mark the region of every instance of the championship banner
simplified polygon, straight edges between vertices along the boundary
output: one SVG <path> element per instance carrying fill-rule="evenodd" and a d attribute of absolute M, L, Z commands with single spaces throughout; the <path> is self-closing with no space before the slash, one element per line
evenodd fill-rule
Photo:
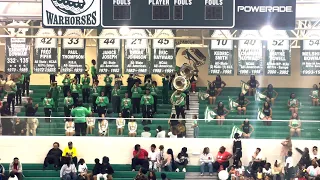
<path fill-rule="evenodd" d="M 149 74 L 150 72 L 150 52 L 149 48 L 148 41 L 147 39 L 141 39 L 141 37 L 148 37 L 148 36 L 145 30 L 141 29 L 131 29 L 129 33 L 128 34 L 129 37 L 134 37 L 131 39 L 125 39 L 125 45 L 124 62 L 124 66 L 125 70 L 124 73 L 129 74 Z"/>
<path fill-rule="evenodd" d="M 260 40 L 255 40 L 261 37 L 258 31 L 254 30 L 245 30 L 243 31 L 242 31 L 239 37 L 240 39 L 244 39 L 248 38 L 248 40 L 239 40 L 238 43 L 238 75 L 263 75 L 263 50 L 262 41 Z"/>
<path fill-rule="evenodd" d="M 75 74 L 84 74 L 85 70 L 85 39 L 77 38 L 63 38 L 61 42 L 61 47 L 60 68 L 60 72 L 62 73 Z M 78 29 L 67 29 L 65 33 L 64 32 L 64 36 L 81 37 L 83 34 L 82 30 Z"/>
<path fill-rule="evenodd" d="M 171 74 L 175 71 L 176 63 L 175 59 L 176 55 L 175 48 L 175 43 L 174 39 L 166 39 L 169 38 L 175 37 L 174 33 L 169 29 L 156 29 L 155 32 L 154 37 L 158 39 L 152 39 L 152 64 L 151 66 L 152 70 L 152 74 Z"/>
<path fill-rule="evenodd" d="M 266 62 L 265 71 L 265 75 L 274 76 L 272 75 L 281 76 L 290 76 L 291 72 L 291 58 L 290 45 L 290 41 L 288 40 L 269 40 L 267 41 Z M 282 38 L 289 38 L 288 34 L 283 30 L 276 30 L 278 31 L 274 31 L 271 33 L 272 37 L 281 39 Z"/>
<path fill-rule="evenodd" d="M 234 70 L 233 49 L 233 40 L 225 40 L 219 39 L 217 40 L 211 40 L 210 47 L 210 63 L 208 73 L 210 75 L 234 75 Z M 215 30 L 211 36 L 211 37 L 216 38 L 232 37 L 231 32 L 228 30 Z"/>
<path fill-rule="evenodd" d="M 318 40 L 305 40 L 301 41 L 301 57 L 300 61 L 301 65 L 299 66 L 301 67 L 300 72 L 302 76 L 307 76 L 320 75 L 320 39 L 319 41 L 320 36 L 320 32 L 319 30 L 316 30 L 312 31 L 308 31 L 305 37 L 314 38 Z"/>
<path fill-rule="evenodd" d="M 114 37 L 120 36 L 120 35 L 116 29 L 103 29 L 100 34 L 99 36 L 105 38 L 102 38 L 98 39 L 97 62 L 97 69 L 98 74 L 121 74 L 122 72 L 122 58 L 121 43 L 121 39 L 117 39 Z"/>
<path fill-rule="evenodd" d="M 6 38 L 5 53 L 6 51 L 5 58 L 5 72 L 8 73 L 25 73 L 30 72 L 30 39 L 24 38 Z M 26 35 L 29 30 L 29 28 L 8 28 L 7 30 L 10 34 L 11 35 Z M 7 25 L 8 26 L 12 25 L 13 26 L 18 26 L 16 25 L 25 26 L 29 26 L 29 24 L 21 22 L 14 22 Z"/>
<path fill-rule="evenodd" d="M 37 33 L 36 32 L 36 36 L 41 36 L 42 38 L 35 38 L 35 47 L 33 51 L 33 73 L 46 73 L 44 74 L 50 73 L 54 73 L 54 74 L 58 72 L 58 59 L 57 48 L 58 44 L 56 38 L 44 38 L 46 36 L 56 36 L 54 29 L 48 29 L 42 28 L 44 29 L 39 29 Z"/>

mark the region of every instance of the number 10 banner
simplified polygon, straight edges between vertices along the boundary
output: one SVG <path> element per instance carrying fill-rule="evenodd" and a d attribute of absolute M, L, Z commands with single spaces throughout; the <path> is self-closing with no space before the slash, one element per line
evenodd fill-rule
<path fill-rule="evenodd" d="M 85 48 L 86 44 L 85 43 L 85 39 L 79 38 L 76 37 L 81 37 L 83 34 L 82 30 L 78 29 L 67 29 L 65 33 L 64 32 L 64 36 L 69 36 L 73 38 L 63 38 L 62 41 L 61 50 L 60 67 L 60 71 L 61 73 L 80 74 L 84 74 L 85 70 Z"/>

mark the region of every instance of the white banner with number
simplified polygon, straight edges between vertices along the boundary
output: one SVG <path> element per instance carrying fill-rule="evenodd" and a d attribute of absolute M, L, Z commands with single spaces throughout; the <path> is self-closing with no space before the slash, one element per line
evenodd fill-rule
<path fill-rule="evenodd" d="M 150 54 L 149 41 L 145 38 L 149 36 L 148 35 L 144 29 L 131 29 L 127 36 L 132 37 L 131 39 L 125 39 L 125 43 L 124 50 L 125 48 L 124 57 L 124 65 L 125 69 L 124 72 L 128 74 L 135 74 L 133 73 L 142 74 L 149 74 L 150 72 Z"/>
<path fill-rule="evenodd" d="M 309 76 L 316 75 L 320 75 L 320 30 L 312 30 L 307 32 L 306 37 L 313 38 L 315 39 L 310 40 L 305 40 L 301 41 L 301 49 L 300 47 L 301 53 L 301 63 L 300 67 L 301 75 L 306 76 L 311 75 Z"/>
<path fill-rule="evenodd" d="M 103 29 L 100 33 L 99 37 L 103 37 L 98 40 L 98 48 L 97 52 L 98 56 L 98 62 L 97 64 L 98 74 L 121 74 L 122 72 L 122 62 L 121 39 L 117 39 L 114 37 L 119 37 L 120 35 L 117 29 Z"/>
<path fill-rule="evenodd" d="M 69 38 L 64 38 L 62 39 L 60 63 L 60 72 L 62 73 L 79 74 L 83 74 L 85 71 L 85 39 L 81 38 L 83 34 L 82 30 L 78 29 L 67 29 L 64 34 L 64 36 L 69 36 Z"/>
<path fill-rule="evenodd" d="M 263 48 L 262 41 L 257 39 L 261 37 L 258 31 L 254 30 L 243 30 L 238 38 L 243 39 L 238 41 L 238 75 L 263 75 Z"/>
<path fill-rule="evenodd" d="M 223 38 L 229 38 L 233 36 L 229 30 L 217 30 L 212 33 L 211 37 L 214 38 L 218 38 L 215 40 L 211 40 L 210 47 L 210 63 L 208 73 L 210 75 L 218 75 L 216 74 L 223 75 L 232 75 L 234 74 L 234 70 L 233 49 L 233 40 L 220 39 Z"/>

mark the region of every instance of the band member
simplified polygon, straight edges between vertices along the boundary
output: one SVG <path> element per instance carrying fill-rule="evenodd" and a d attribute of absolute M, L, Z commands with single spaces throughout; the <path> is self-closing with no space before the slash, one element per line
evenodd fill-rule
<path fill-rule="evenodd" d="M 81 80 L 82 86 L 82 93 L 83 103 L 89 103 L 90 89 L 90 81 L 89 74 L 87 72 L 84 74 L 84 78 L 83 76 Z"/>
<path fill-rule="evenodd" d="M 169 82 L 169 90 L 174 90 L 173 83 L 174 77 L 175 79 L 175 74 L 171 74 L 173 75 L 170 75 Z"/>
<path fill-rule="evenodd" d="M 80 85 L 81 74 L 75 74 L 74 79 L 76 79 L 78 85 L 79 83 Z"/>
<path fill-rule="evenodd" d="M 186 94 L 186 106 L 187 110 L 190 110 L 189 106 L 190 104 L 190 100 L 189 102 L 190 97 L 189 99 L 190 95 L 189 97 L 190 89 L 190 84 L 184 92 L 185 96 Z"/>
<path fill-rule="evenodd" d="M 115 84 L 117 84 L 120 90 L 120 88 L 123 84 L 122 81 L 122 75 L 120 74 L 116 74 L 115 77 Z"/>
<path fill-rule="evenodd" d="M 130 99 L 132 97 L 132 93 L 131 90 L 135 83 L 134 79 L 133 74 L 130 74 L 127 80 L 127 85 L 128 83 L 127 88 L 128 88 L 127 91 Z"/>
<path fill-rule="evenodd" d="M 22 103 L 22 88 L 24 81 L 24 76 L 22 73 L 20 76 L 16 81 L 17 90 L 16 93 L 16 97 L 15 97 L 16 99 L 16 103 L 19 105 L 23 104 Z"/>
<path fill-rule="evenodd" d="M 155 114 L 157 111 L 157 102 L 158 96 L 157 92 L 158 93 L 157 83 L 158 82 L 154 81 L 153 80 L 152 85 L 150 89 L 151 94 L 153 97 L 154 101 L 153 108 Z"/>
<path fill-rule="evenodd" d="M 145 83 L 144 82 L 145 89 L 151 89 L 152 84 L 152 80 L 151 79 L 147 79 Z"/>
<path fill-rule="evenodd" d="M 150 89 L 146 89 L 146 94 L 142 96 L 140 103 L 142 106 L 142 112 L 143 118 L 152 118 L 153 113 L 152 112 L 152 108 L 154 104 L 154 99 L 152 95 L 150 93 Z M 149 125 L 150 121 L 149 119 L 146 123 L 145 120 L 142 121 L 142 122 L 144 125 L 148 123 Z"/>
<path fill-rule="evenodd" d="M 53 82 L 51 85 L 51 86 L 49 91 L 51 95 L 54 102 L 53 111 L 56 112 L 57 112 L 58 105 L 59 99 L 60 87 L 57 86 L 57 82 Z"/>
<path fill-rule="evenodd" d="M 114 87 L 113 91 L 112 89 L 112 104 L 113 112 L 116 113 L 120 113 L 120 90 L 117 84 Z"/>
<path fill-rule="evenodd" d="M 122 116 L 124 118 L 129 118 L 131 114 L 131 105 L 132 107 L 131 99 L 129 97 L 127 92 L 126 91 L 125 96 L 122 100 L 121 102 Z"/>
<path fill-rule="evenodd" d="M 22 96 L 26 96 L 25 95 L 26 92 L 27 96 L 29 96 L 30 84 L 30 78 L 31 74 L 30 69 L 28 72 L 24 74 L 24 80 L 23 84 L 22 88 L 23 86 L 22 92 Z"/>
<path fill-rule="evenodd" d="M 69 73 L 68 75 L 67 73 L 64 77 L 63 82 L 62 80 L 63 88 L 64 97 L 66 97 L 68 92 L 70 91 L 70 84 L 71 82 Z"/>
<path fill-rule="evenodd" d="M 43 99 L 43 103 L 44 109 L 45 117 L 49 117 L 49 118 L 45 118 L 46 123 L 47 122 L 51 122 L 51 117 L 50 119 L 52 113 L 52 109 L 54 106 L 54 101 L 51 96 L 51 94 L 49 92 L 45 95 L 47 96 Z"/>
<path fill-rule="evenodd" d="M 78 104 L 78 100 L 79 96 L 80 88 L 79 84 L 78 84 L 76 79 L 73 79 L 71 84 L 70 85 L 71 96 L 72 96 L 75 106 L 76 105 Z"/>
<path fill-rule="evenodd" d="M 247 83 L 249 86 L 248 94 L 249 96 L 253 96 L 255 94 L 256 90 L 256 88 L 258 88 L 260 84 L 259 83 L 255 78 L 255 77 L 256 76 L 252 75 L 251 74 L 250 79 Z"/>
<path fill-rule="evenodd" d="M 10 79 L 5 83 L 8 84 L 10 88 L 9 89 L 5 89 L 7 96 L 7 101 L 9 110 L 13 111 L 12 112 L 12 116 L 14 114 L 15 110 L 15 97 L 17 89 L 17 87 L 15 83 Z M 12 106 L 12 109 L 9 107 Z"/>
<path fill-rule="evenodd" d="M 99 117 L 104 118 L 107 111 L 106 109 L 108 104 L 109 104 L 109 100 L 107 96 L 105 96 L 104 91 L 101 91 L 100 96 L 98 96 L 96 100 L 97 108 L 98 113 Z M 99 119 L 99 123 L 101 120 L 103 119 Z"/>
<path fill-rule="evenodd" d="M 74 105 L 74 102 L 72 97 L 71 96 L 71 92 L 69 92 L 71 91 L 67 92 L 67 95 L 64 99 L 64 113 L 65 117 L 70 117 L 71 115 L 71 110 Z M 66 120 L 68 120 L 67 118 Z"/>
<path fill-rule="evenodd" d="M 168 104 L 169 99 L 168 95 L 169 89 L 169 76 L 166 76 L 162 78 L 163 88 L 162 87 L 162 92 L 163 104 Z"/>
<path fill-rule="evenodd" d="M 110 101 L 111 99 L 111 92 L 112 88 L 111 86 L 113 79 L 114 78 L 110 77 L 110 74 L 107 74 L 104 79 L 105 84 L 105 88 L 104 90 L 105 94 L 109 99 Z"/>
<path fill-rule="evenodd" d="M 227 84 L 223 81 L 222 80 L 220 75 L 217 75 L 216 78 L 217 79 L 213 81 L 214 86 L 216 89 L 216 96 L 219 96 L 221 93 L 223 89 L 226 85 Z"/>
<path fill-rule="evenodd" d="M 96 67 L 96 60 L 92 59 L 91 64 L 92 62 L 92 65 L 90 69 L 93 83 L 93 85 L 95 81 L 98 80 L 97 72 Z"/>
<path fill-rule="evenodd" d="M 50 77 L 50 85 L 51 83 L 56 81 L 56 78 L 57 74 L 55 73 L 49 73 Z"/>
<path fill-rule="evenodd" d="M 197 74 L 193 74 L 191 78 L 190 79 L 191 85 L 191 89 L 192 93 L 195 93 L 196 91 L 196 81 L 197 83 L 198 75 Z"/>
<path fill-rule="evenodd" d="M 91 88 L 92 96 L 93 112 L 97 112 L 97 107 L 96 100 L 99 95 L 101 91 L 99 85 L 98 87 L 99 81 L 100 80 L 96 80 L 93 85 L 92 90 Z"/>
<path fill-rule="evenodd" d="M 207 88 L 207 92 L 209 95 L 209 103 L 210 105 L 215 104 L 216 100 L 216 92 L 215 88 L 216 89 L 214 85 L 214 83 L 210 83 L 208 89 Z"/>
<path fill-rule="evenodd" d="M 140 101 L 142 90 L 139 86 L 139 81 L 137 80 L 136 79 L 135 84 L 132 88 L 131 90 L 132 94 L 133 109 L 133 113 L 138 113 L 139 115 L 140 111 Z"/>
<path fill-rule="evenodd" d="M 171 102 L 174 102 L 177 119 L 181 115 L 184 120 L 185 118 L 185 108 L 184 110 L 185 104 L 186 94 L 181 92 L 182 91 L 178 90 L 175 95 L 172 96 Z"/>
<path fill-rule="evenodd" d="M 144 82 L 145 84 L 148 80 L 152 81 L 152 75 L 150 74 L 146 74 L 144 77 Z"/>
<path fill-rule="evenodd" d="M 0 86 L 0 101 L 3 101 L 4 97 L 5 97 L 6 93 L 3 87 L 4 86 Z"/>

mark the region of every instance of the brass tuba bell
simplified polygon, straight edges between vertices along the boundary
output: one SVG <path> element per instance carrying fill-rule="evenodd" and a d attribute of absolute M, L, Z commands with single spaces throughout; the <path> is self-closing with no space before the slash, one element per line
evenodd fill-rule
<path fill-rule="evenodd" d="M 190 79 L 193 75 L 194 74 L 194 70 L 192 66 L 188 64 L 184 64 L 180 69 L 180 72 L 181 76 L 185 77 L 186 79 Z"/>

